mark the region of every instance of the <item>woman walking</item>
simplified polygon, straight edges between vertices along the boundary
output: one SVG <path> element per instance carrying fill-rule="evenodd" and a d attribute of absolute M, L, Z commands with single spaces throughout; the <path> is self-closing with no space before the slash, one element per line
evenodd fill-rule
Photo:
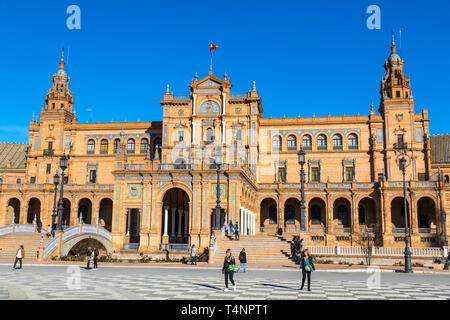
<path fill-rule="evenodd" d="M 303 290 L 304 284 L 307 276 L 308 280 L 308 291 L 311 291 L 310 287 L 311 281 L 311 274 L 314 270 L 315 272 L 315 267 L 309 253 L 308 249 L 305 249 L 302 253 L 301 261 L 300 262 L 300 266 L 302 270 L 302 282 L 300 290 Z"/>
<path fill-rule="evenodd" d="M 90 265 L 92 253 L 92 251 L 91 247 L 88 247 L 87 256 L 87 268 L 85 268 L 89 270 L 90 269 Z"/>
<path fill-rule="evenodd" d="M 93 270 L 97 270 L 98 266 L 97 264 L 98 262 L 98 252 L 96 248 L 94 248 L 92 252 L 91 258 L 93 261 Z"/>
<path fill-rule="evenodd" d="M 243 266 L 243 272 L 246 272 L 246 266 L 247 260 L 246 255 L 245 248 L 243 248 L 240 253 L 239 256 L 240 265 L 236 272 L 240 272 L 239 271 Z"/>
<path fill-rule="evenodd" d="M 227 249 L 222 270 L 222 272 L 225 276 L 225 287 L 224 291 L 227 292 L 229 291 L 228 286 L 228 277 L 229 279 L 233 285 L 233 289 L 235 292 L 236 288 L 236 284 L 233 278 L 233 277 L 235 270 L 235 259 L 232 255 L 230 249 Z"/>

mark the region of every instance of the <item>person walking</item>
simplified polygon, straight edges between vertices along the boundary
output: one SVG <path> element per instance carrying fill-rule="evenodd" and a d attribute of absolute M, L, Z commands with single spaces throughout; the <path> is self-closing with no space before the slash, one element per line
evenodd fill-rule
<path fill-rule="evenodd" d="M 293 236 L 290 244 L 290 255 L 291 259 L 293 259 L 294 261 L 295 245 L 295 236 Z"/>
<path fill-rule="evenodd" d="M 235 240 L 239 240 L 239 226 L 237 221 L 235 224 Z"/>
<path fill-rule="evenodd" d="M 311 283 L 311 274 L 314 270 L 315 272 L 315 267 L 313 263 L 313 261 L 309 253 L 308 249 L 305 249 L 302 253 L 301 259 L 300 266 L 302 270 L 302 282 L 300 290 L 303 290 L 304 284 L 307 277 L 308 283 L 307 282 L 308 287 L 308 291 L 311 291 L 310 285 Z"/>
<path fill-rule="evenodd" d="M 243 271 L 245 274 L 246 270 L 246 266 L 247 260 L 246 255 L 245 248 L 243 248 L 240 253 L 239 256 L 240 265 L 236 272 L 240 272 L 239 271 L 243 266 Z"/>
<path fill-rule="evenodd" d="M 87 256 L 87 265 L 86 269 L 90 270 L 88 269 L 90 269 L 90 265 L 91 259 L 92 251 L 91 247 L 88 247 Z"/>
<path fill-rule="evenodd" d="M 96 248 L 95 248 L 92 250 L 91 259 L 93 262 L 93 270 L 97 270 L 98 266 L 98 252 Z"/>
<path fill-rule="evenodd" d="M 301 254 L 302 251 L 301 250 L 300 241 L 299 243 L 299 238 L 297 235 L 295 242 L 294 241 L 295 247 L 295 263 L 298 264 L 300 263 L 300 258 L 299 258 Z"/>
<path fill-rule="evenodd" d="M 226 221 L 224 223 L 223 229 L 224 227 L 225 235 L 228 236 L 229 228 L 229 227 Z"/>
<path fill-rule="evenodd" d="M 13 269 L 14 270 L 16 269 L 16 265 L 18 261 L 20 265 L 19 269 L 22 269 L 22 259 L 24 258 L 25 254 L 24 246 L 22 245 L 21 244 L 18 250 L 17 250 L 14 264 Z"/>
<path fill-rule="evenodd" d="M 230 240 L 233 240 L 233 236 L 235 235 L 235 231 L 234 226 L 231 220 L 229 225 L 230 229 Z"/>
<path fill-rule="evenodd" d="M 235 259 L 231 253 L 231 249 L 227 249 L 222 270 L 222 274 L 226 275 L 225 276 L 225 287 L 224 291 L 227 292 L 229 291 L 228 286 L 228 279 L 230 280 L 233 285 L 233 290 L 236 291 L 236 284 L 233 278 L 233 277 L 235 270 Z"/>
<path fill-rule="evenodd" d="M 191 265 L 193 265 L 193 264 L 197 265 L 197 249 L 194 243 L 191 248 L 191 255 L 190 259 L 191 261 Z"/>

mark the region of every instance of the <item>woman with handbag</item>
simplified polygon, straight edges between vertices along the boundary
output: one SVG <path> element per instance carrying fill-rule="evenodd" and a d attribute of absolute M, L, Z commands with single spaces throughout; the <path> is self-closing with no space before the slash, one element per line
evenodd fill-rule
<path fill-rule="evenodd" d="M 230 249 L 227 249 L 222 270 L 222 274 L 226 275 L 225 276 L 225 284 L 226 288 L 224 289 L 225 293 L 229 291 L 228 286 L 228 277 L 233 285 L 233 290 L 236 291 L 236 284 L 233 278 L 233 277 L 235 270 L 235 259 L 232 255 Z"/>
<path fill-rule="evenodd" d="M 300 290 L 304 289 L 303 288 L 307 276 L 308 280 L 308 291 L 311 291 L 310 287 L 311 281 L 311 274 L 314 270 L 315 272 L 315 267 L 313 263 L 313 261 L 309 253 L 308 249 L 305 249 L 302 253 L 301 261 L 300 262 L 300 266 L 302 270 L 302 282 Z"/>

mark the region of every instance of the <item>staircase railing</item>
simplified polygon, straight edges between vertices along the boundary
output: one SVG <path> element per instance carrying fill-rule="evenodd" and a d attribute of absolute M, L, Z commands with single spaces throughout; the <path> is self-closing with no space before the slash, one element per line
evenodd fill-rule
<path fill-rule="evenodd" d="M 17 233 L 37 233 L 37 229 L 38 229 L 36 224 L 9 224 L 11 225 L 7 225 L 0 227 L 0 236 Z M 41 228 L 40 233 L 42 234 L 46 234 L 47 230 L 43 228 Z"/>

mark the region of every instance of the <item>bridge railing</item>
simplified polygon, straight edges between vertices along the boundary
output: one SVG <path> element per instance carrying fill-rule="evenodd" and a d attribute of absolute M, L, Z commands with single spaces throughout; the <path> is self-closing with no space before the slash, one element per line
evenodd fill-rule
<path fill-rule="evenodd" d="M 0 227 L 0 236 L 2 236 L 15 233 L 34 233 L 38 232 L 38 229 L 36 224 L 11 224 Z M 41 228 L 40 233 L 44 234 L 48 233 L 46 229 Z"/>
<path fill-rule="evenodd" d="M 372 256 L 379 256 L 400 257 L 404 256 L 405 247 L 375 247 L 347 246 L 307 246 L 310 253 L 316 255 L 331 255 L 358 256 L 363 256 L 367 254 L 369 249 Z M 447 252 L 446 248 L 436 247 L 411 247 L 411 253 L 412 257 L 418 257 L 439 258 L 446 257 Z"/>

